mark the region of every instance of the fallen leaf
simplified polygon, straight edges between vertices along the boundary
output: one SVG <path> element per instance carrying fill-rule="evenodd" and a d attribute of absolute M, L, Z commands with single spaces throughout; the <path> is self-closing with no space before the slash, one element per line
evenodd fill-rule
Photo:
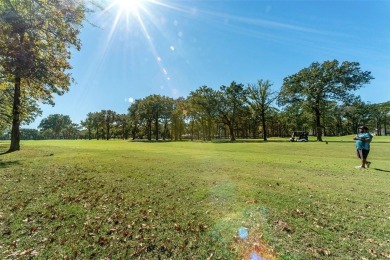
<path fill-rule="evenodd" d="M 289 233 L 293 233 L 294 231 L 293 227 L 292 227 L 287 223 L 281 220 L 278 220 L 277 225 L 282 229 L 280 230 L 285 231 Z"/>

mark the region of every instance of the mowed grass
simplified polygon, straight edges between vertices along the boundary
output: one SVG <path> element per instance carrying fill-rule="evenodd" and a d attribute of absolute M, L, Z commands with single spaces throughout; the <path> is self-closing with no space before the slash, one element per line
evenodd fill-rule
<path fill-rule="evenodd" d="M 375 137 L 369 157 L 373 164 L 369 170 L 358 170 L 353 167 L 359 165 L 351 136 L 326 138 L 327 142 L 290 143 L 276 138 L 266 142 L 209 143 L 193 142 L 148 142 L 79 140 L 71 141 L 22 141 L 22 151 L 0 155 L 0 258 L 75 259 L 249 259 L 254 253 L 267 259 L 389 259 L 390 253 L 390 137 Z M 242 239 L 237 233 L 242 227 L 248 231 L 248 236 Z M 6 151 L 9 143 L 1 142 L 0 151 Z"/>

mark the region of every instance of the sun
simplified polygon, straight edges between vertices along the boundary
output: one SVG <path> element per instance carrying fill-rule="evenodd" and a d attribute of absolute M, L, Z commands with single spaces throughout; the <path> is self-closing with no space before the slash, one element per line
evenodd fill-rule
<path fill-rule="evenodd" d="M 114 5 L 118 7 L 119 8 L 121 12 L 136 14 L 138 13 L 140 9 L 143 9 L 145 4 L 147 0 L 114 0 Z"/>

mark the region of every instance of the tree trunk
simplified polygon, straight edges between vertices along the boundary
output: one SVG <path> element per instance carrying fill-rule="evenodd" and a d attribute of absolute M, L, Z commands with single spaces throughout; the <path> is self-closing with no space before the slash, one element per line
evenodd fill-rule
<path fill-rule="evenodd" d="M 159 139 L 159 123 L 158 118 L 156 118 L 155 123 L 155 132 L 156 130 L 155 140 L 158 141 Z"/>
<path fill-rule="evenodd" d="M 194 133 L 194 118 L 191 122 L 191 141 L 193 141 Z"/>
<path fill-rule="evenodd" d="M 11 143 L 8 152 L 12 152 L 20 150 L 20 108 L 21 104 L 20 100 L 21 94 L 20 88 L 21 78 L 18 76 L 16 76 L 15 79 L 14 95 L 13 106 L 12 114 L 13 114 L 12 126 L 11 135 Z"/>
<path fill-rule="evenodd" d="M 266 141 L 267 141 L 267 135 L 266 122 L 265 113 L 263 108 L 261 115 L 262 119 L 263 136 L 263 140 Z"/>
<path fill-rule="evenodd" d="M 210 141 L 212 140 L 211 134 L 212 126 L 212 120 L 210 116 L 209 116 L 207 121 L 209 122 L 207 122 L 208 126 L 208 131 L 207 136 L 208 134 L 207 140 Z"/>
<path fill-rule="evenodd" d="M 235 141 L 236 140 L 235 136 L 234 129 L 233 125 L 229 124 L 229 129 L 230 133 L 231 141 Z"/>
<path fill-rule="evenodd" d="M 149 119 L 147 125 L 148 133 L 148 137 L 147 137 L 149 141 L 151 141 L 152 135 L 152 121 L 150 120 Z"/>
<path fill-rule="evenodd" d="M 318 108 L 317 110 L 316 108 L 315 112 L 316 120 L 317 140 L 318 141 L 322 142 L 322 130 L 320 118 L 321 118 L 321 114 Z"/>

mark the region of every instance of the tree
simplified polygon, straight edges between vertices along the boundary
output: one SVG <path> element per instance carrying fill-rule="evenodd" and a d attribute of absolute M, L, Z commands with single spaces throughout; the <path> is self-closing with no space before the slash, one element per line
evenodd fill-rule
<path fill-rule="evenodd" d="M 125 140 L 126 139 L 128 139 L 129 133 L 129 116 L 125 114 L 117 114 L 116 119 L 116 121 L 117 125 L 116 125 L 118 129 L 117 129 L 120 133 L 121 138 Z"/>
<path fill-rule="evenodd" d="M 371 115 L 373 121 L 373 125 L 376 129 L 376 131 L 378 135 L 382 135 L 382 132 L 384 132 L 386 136 L 387 128 L 387 121 L 389 117 L 390 113 L 390 101 L 388 101 L 383 103 L 373 104 L 368 105 L 368 108 Z"/>
<path fill-rule="evenodd" d="M 173 100 L 173 105 L 170 113 L 171 113 L 170 117 L 171 127 L 171 139 L 173 139 L 176 141 L 181 139 L 185 129 L 185 119 L 189 112 L 189 105 L 188 101 L 183 98 L 179 98 L 175 100 Z"/>
<path fill-rule="evenodd" d="M 169 137 L 169 126 L 171 122 L 173 110 L 174 110 L 175 105 L 185 102 L 183 98 L 179 98 L 178 97 L 177 102 L 173 99 L 165 96 L 163 96 L 161 101 L 162 103 L 162 109 L 160 113 L 161 123 L 162 121 L 163 126 L 163 130 L 161 134 L 161 135 L 164 141 L 165 140 Z"/>
<path fill-rule="evenodd" d="M 21 98 L 22 89 L 26 89 L 29 96 L 33 99 L 52 104 L 54 99 L 53 94 L 62 94 L 67 91 L 72 79 L 69 73 L 70 65 L 67 61 L 71 58 L 70 48 L 80 49 L 80 42 L 78 35 L 87 10 L 84 1 L 76 0 L 69 0 L 65 1 L 59 0 L 46 1 L 34 0 L 27 1 L 23 0 L 9 0 L 0 2 L 0 75 L 13 85 L 14 89 L 13 94 L 12 119 L 11 143 L 8 152 L 20 150 Z"/>
<path fill-rule="evenodd" d="M 21 139 L 26 140 L 36 140 L 38 139 L 39 131 L 36 129 L 23 129 L 23 128 L 20 130 L 21 134 Z"/>
<path fill-rule="evenodd" d="M 86 128 L 88 133 L 88 139 L 91 140 L 92 138 L 92 131 L 93 127 L 97 127 L 95 126 L 94 113 L 91 113 L 91 112 L 87 114 L 87 118 L 80 123 L 82 127 Z"/>
<path fill-rule="evenodd" d="M 293 103 L 308 107 L 312 112 L 315 118 L 317 141 L 322 141 L 322 133 L 321 116 L 325 105 L 327 101 L 346 101 L 353 98 L 353 91 L 363 87 L 364 84 L 368 84 L 372 78 L 370 71 L 361 71 L 358 63 L 345 61 L 340 64 L 336 59 L 332 61 L 326 61 L 321 64 L 317 62 L 313 63 L 307 68 L 305 68 L 293 75 L 284 78 L 283 83 L 278 100 L 279 105 L 284 105 Z"/>
<path fill-rule="evenodd" d="M 12 89 L 4 86 L 4 89 L 0 88 L 0 131 L 1 131 L 8 127 L 12 122 Z"/>
<path fill-rule="evenodd" d="M 109 140 L 111 137 L 111 130 L 114 125 L 117 113 L 111 110 L 103 110 L 99 113 L 101 113 L 103 119 L 105 130 L 106 136 L 106 140 Z"/>
<path fill-rule="evenodd" d="M 12 118 L 13 96 L 13 87 L 7 82 L 0 83 L 0 130 L 8 127 L 12 125 Z M 37 116 L 41 115 L 42 111 L 39 107 L 37 101 L 33 99 L 28 95 L 26 95 L 25 91 L 22 91 L 20 100 L 21 102 L 20 115 L 20 119 L 21 123 L 29 124 L 33 122 Z"/>
<path fill-rule="evenodd" d="M 156 115 L 154 106 L 156 98 L 154 97 L 157 95 L 150 95 L 142 100 L 139 107 L 140 115 L 141 118 L 145 120 L 146 124 L 146 132 L 147 138 L 150 142 L 152 138 L 152 124 L 156 117 L 155 115 Z"/>
<path fill-rule="evenodd" d="M 216 91 L 206 86 L 202 86 L 195 91 L 190 93 L 189 100 L 191 107 L 195 110 L 197 115 L 197 119 L 202 123 L 204 130 L 204 139 L 211 140 L 212 130 L 215 123 L 215 118 L 218 112 L 217 107 Z"/>
<path fill-rule="evenodd" d="M 361 125 L 365 125 L 369 122 L 370 118 L 370 116 L 369 109 L 367 104 L 360 100 L 360 98 L 357 98 L 348 104 L 344 104 L 341 108 L 342 114 L 346 122 L 345 122 L 347 130 L 346 133 L 349 134 L 357 133 L 358 127 Z"/>
<path fill-rule="evenodd" d="M 272 85 L 268 80 L 264 81 L 262 80 L 258 80 L 257 85 L 251 83 L 247 88 L 247 92 L 248 94 L 247 98 L 247 102 L 250 106 L 254 114 L 254 119 L 260 118 L 262 123 L 263 136 L 263 140 L 267 142 L 267 127 L 266 123 L 268 114 L 272 108 L 272 104 L 277 98 L 276 92 L 272 91 L 271 87 Z"/>
<path fill-rule="evenodd" d="M 140 129 L 142 126 L 144 122 L 144 119 L 141 114 L 142 100 L 137 99 L 132 103 L 128 109 L 128 115 L 130 120 L 130 124 L 132 139 L 134 140 L 139 135 Z"/>
<path fill-rule="evenodd" d="M 243 108 L 243 106 L 245 99 L 245 95 L 244 88 L 242 84 L 238 84 L 233 81 L 229 87 L 225 86 L 221 86 L 219 91 L 217 93 L 218 116 L 222 123 L 226 125 L 229 129 L 231 142 L 236 140 L 235 129 L 237 117 L 240 113 Z"/>
<path fill-rule="evenodd" d="M 69 129 L 73 128 L 73 124 L 69 116 L 68 115 L 56 114 L 52 114 L 54 115 L 50 115 L 42 120 L 39 125 L 40 126 L 37 127 L 43 131 L 51 130 L 54 134 L 54 138 L 57 139 L 60 137 L 61 132 L 64 132 L 64 135 L 67 129 Z"/>

